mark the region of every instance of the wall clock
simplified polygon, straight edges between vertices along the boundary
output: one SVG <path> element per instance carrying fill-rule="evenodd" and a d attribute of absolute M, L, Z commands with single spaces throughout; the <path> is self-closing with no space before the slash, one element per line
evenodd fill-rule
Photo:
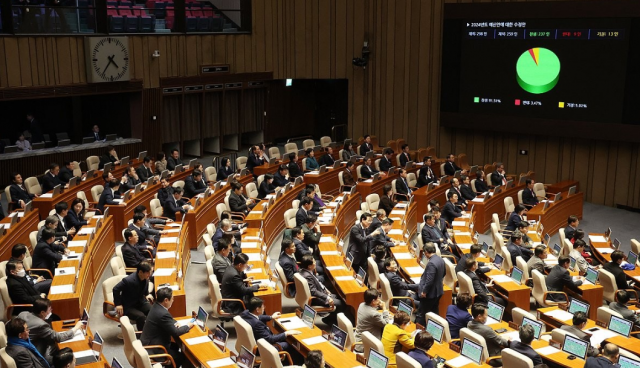
<path fill-rule="evenodd" d="M 128 39 L 127 37 L 87 37 L 85 40 L 87 79 L 87 83 L 94 83 L 124 81 L 130 80 L 130 57 Z"/>

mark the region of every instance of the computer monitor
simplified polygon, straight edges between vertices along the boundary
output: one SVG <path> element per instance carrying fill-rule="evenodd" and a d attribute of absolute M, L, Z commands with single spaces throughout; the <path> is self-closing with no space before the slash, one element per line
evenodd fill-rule
<path fill-rule="evenodd" d="M 237 365 L 242 368 L 253 368 L 255 360 L 255 355 L 249 350 L 244 346 L 242 346 L 239 354 L 237 357 L 236 361 L 236 365 Z"/>
<path fill-rule="evenodd" d="M 84 308 L 82 316 L 80 320 L 84 322 L 87 324 L 89 320 L 89 314 L 86 308 Z"/>
<path fill-rule="evenodd" d="M 54 196 L 58 196 L 56 195 L 60 194 L 62 188 L 61 184 L 56 185 L 53 189 L 52 194 Z"/>
<path fill-rule="evenodd" d="M 483 349 L 482 346 L 464 337 L 461 349 L 461 355 L 473 361 L 477 364 L 481 364 L 482 354 Z"/>
<path fill-rule="evenodd" d="M 95 330 L 93 337 L 93 343 L 101 344 L 102 346 L 103 342 L 103 339 L 100 334 L 96 331 Z"/>
<path fill-rule="evenodd" d="M 482 252 L 486 255 L 488 253 L 489 249 L 489 245 L 485 242 L 483 242 L 482 247 Z"/>
<path fill-rule="evenodd" d="M 511 275 L 512 280 L 518 284 L 520 284 L 522 283 L 523 271 L 519 268 L 515 266 L 514 265 Z"/>
<path fill-rule="evenodd" d="M 534 338 L 539 340 L 543 325 L 540 321 L 533 320 L 527 317 L 523 317 L 522 324 L 522 326 L 529 325 L 533 326 L 534 332 Z"/>
<path fill-rule="evenodd" d="M 329 340 L 333 345 L 337 347 L 342 351 L 344 351 L 346 343 L 347 337 L 347 333 L 336 325 L 332 325 L 332 328 L 329 336 Z"/>
<path fill-rule="evenodd" d="M 441 343 L 444 329 L 444 326 L 433 320 L 429 319 L 427 322 L 426 331 L 430 333 L 436 342 Z"/>
<path fill-rule="evenodd" d="M 638 258 L 638 255 L 632 251 L 629 251 L 628 257 L 627 258 L 627 262 L 630 264 L 635 266 Z"/>
<path fill-rule="evenodd" d="M 494 261 L 494 265 L 499 269 L 501 269 L 503 264 L 504 259 L 503 258 L 501 255 L 497 254 L 496 253 Z"/>
<path fill-rule="evenodd" d="M 570 335 L 565 335 L 564 345 L 563 343 L 562 351 L 575 356 L 585 361 L 586 357 L 589 346 L 589 342 Z"/>
<path fill-rule="evenodd" d="M 568 195 L 569 196 L 571 196 L 575 194 L 576 192 L 576 188 L 577 190 L 576 186 L 572 186 L 569 188 Z"/>
<path fill-rule="evenodd" d="M 402 311 L 406 313 L 407 313 L 407 315 L 411 316 L 413 311 L 413 307 L 409 304 L 403 301 L 400 301 L 398 306 L 397 309 L 398 311 Z"/>
<path fill-rule="evenodd" d="M 313 329 L 317 312 L 310 306 L 306 304 L 305 304 L 301 319 L 309 328 Z"/>
<path fill-rule="evenodd" d="M 197 159 L 191 159 L 188 164 L 189 169 L 194 169 L 195 167 L 195 165 L 197 161 Z"/>
<path fill-rule="evenodd" d="M 554 255 L 558 256 L 559 255 L 561 250 L 561 246 L 559 244 L 555 243 L 553 247 L 553 251 Z"/>
<path fill-rule="evenodd" d="M 595 285 L 598 278 L 599 272 L 599 271 L 593 268 L 589 267 L 590 268 L 587 268 L 585 275 L 586 280 Z"/>
<path fill-rule="evenodd" d="M 367 368 L 387 368 L 388 364 L 389 358 L 387 357 L 383 354 L 377 351 L 378 350 L 371 349 L 369 354 L 369 358 L 367 360 L 367 365 L 366 363 Z"/>
<path fill-rule="evenodd" d="M 352 266 L 354 257 L 353 253 L 349 252 L 347 252 L 346 257 L 348 264 L 347 269 L 350 270 Z"/>
<path fill-rule="evenodd" d="M 499 322 L 503 319 L 502 318 L 504 311 L 505 307 L 492 301 L 488 301 L 488 316 L 493 319 Z"/>
<path fill-rule="evenodd" d="M 93 178 L 95 173 L 95 170 L 88 170 L 86 174 L 86 178 L 89 179 Z"/>
<path fill-rule="evenodd" d="M 608 325 L 608 329 L 626 337 L 629 337 L 631 331 L 633 326 L 633 322 L 613 315 L 612 314 Z"/>
<path fill-rule="evenodd" d="M 553 201 L 556 202 L 560 201 L 561 199 L 561 193 L 556 193 Z"/>
<path fill-rule="evenodd" d="M 130 158 L 129 156 L 127 156 L 123 157 L 120 161 L 121 162 L 120 164 L 121 166 L 125 166 L 129 164 Z"/>
<path fill-rule="evenodd" d="M 620 247 L 620 242 L 616 237 L 613 242 L 613 246 L 617 251 Z"/>
<path fill-rule="evenodd" d="M 364 285 L 364 281 L 366 276 L 366 270 L 362 267 L 360 267 L 356 275 L 356 280 L 362 285 Z"/>
<path fill-rule="evenodd" d="M 176 165 L 174 169 L 174 173 L 180 173 L 184 171 L 183 165 L 181 164 L 177 165 Z"/>
<path fill-rule="evenodd" d="M 69 146 L 70 144 L 70 139 L 60 139 L 62 140 L 58 140 L 58 147 L 62 147 Z"/>
<path fill-rule="evenodd" d="M 639 361 L 620 355 L 619 358 L 618 363 L 620 366 L 620 368 L 640 368 L 640 361 Z"/>
<path fill-rule="evenodd" d="M 200 305 L 198 311 L 195 322 L 196 326 L 197 324 L 203 332 L 206 332 L 206 322 L 208 318 L 208 314 Z"/>
<path fill-rule="evenodd" d="M 570 256 L 569 259 L 570 257 L 570 269 L 575 270 L 576 264 L 576 259 Z"/>
<path fill-rule="evenodd" d="M 609 227 L 608 227 L 604 234 L 605 239 L 606 238 L 610 238 L 610 236 L 612 232 L 611 228 Z"/>
<path fill-rule="evenodd" d="M 229 334 L 228 333 L 219 323 L 214 329 L 212 333 L 209 336 L 216 346 L 218 346 L 222 352 L 225 352 L 226 348 L 226 343 L 228 339 Z"/>
<path fill-rule="evenodd" d="M 544 244 L 548 244 L 550 240 L 550 236 L 548 233 L 544 235 Z"/>
<path fill-rule="evenodd" d="M 123 367 L 117 359 L 117 358 L 114 357 L 111 364 L 111 368 L 123 368 Z"/>
<path fill-rule="evenodd" d="M 141 151 L 140 153 L 139 151 L 138 159 L 139 161 L 143 161 L 144 159 L 147 155 L 147 151 Z"/>
<path fill-rule="evenodd" d="M 590 306 L 589 304 L 578 300 L 574 298 L 575 299 L 572 299 L 569 305 L 568 310 L 569 313 L 574 314 L 579 311 L 585 312 L 588 316 L 588 313 Z"/>
<path fill-rule="evenodd" d="M 110 172 L 112 168 L 112 163 L 110 162 L 108 163 L 106 163 L 103 168 L 103 172 L 106 173 Z"/>
<path fill-rule="evenodd" d="M 73 188 L 74 187 L 78 184 L 79 178 L 74 176 L 75 177 L 70 178 L 69 181 L 69 188 Z"/>

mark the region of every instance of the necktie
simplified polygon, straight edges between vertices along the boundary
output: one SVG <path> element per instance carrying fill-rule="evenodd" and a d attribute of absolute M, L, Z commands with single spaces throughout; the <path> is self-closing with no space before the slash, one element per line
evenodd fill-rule
<path fill-rule="evenodd" d="M 95 139 L 98 140 L 99 140 L 99 138 L 98 133 L 94 133 L 95 135 Z"/>
<path fill-rule="evenodd" d="M 412 192 L 408 185 L 409 184 L 405 181 L 407 180 L 403 178 L 403 181 L 408 191 L 408 194 L 411 194 Z"/>
<path fill-rule="evenodd" d="M 502 177 L 502 181 L 503 185 L 506 185 L 506 178 L 505 177 L 501 175 Z"/>

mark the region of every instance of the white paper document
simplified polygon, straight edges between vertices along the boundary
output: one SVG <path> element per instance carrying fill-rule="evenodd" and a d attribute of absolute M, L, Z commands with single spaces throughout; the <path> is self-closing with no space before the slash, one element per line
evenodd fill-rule
<path fill-rule="evenodd" d="M 73 293 L 73 287 L 72 283 L 67 285 L 61 285 L 51 286 L 49 294 L 58 294 L 69 293 Z"/>
<path fill-rule="evenodd" d="M 606 339 L 612 337 L 620 335 L 612 331 L 603 329 L 598 329 L 598 331 L 593 332 L 591 337 L 590 340 L 592 346 L 600 346 L 600 343 Z"/>
<path fill-rule="evenodd" d="M 81 240 L 83 241 L 69 241 L 68 244 L 68 248 L 75 247 L 84 247 L 87 245 L 87 241 L 85 240 Z"/>
<path fill-rule="evenodd" d="M 505 339 L 509 339 L 515 341 L 520 341 L 519 335 L 519 331 L 513 331 L 511 332 L 500 334 L 501 337 Z"/>
<path fill-rule="evenodd" d="M 402 221 L 402 218 L 396 217 L 390 217 L 391 220 L 396 221 Z"/>
<path fill-rule="evenodd" d="M 412 254 L 407 252 L 405 253 L 395 253 L 394 251 L 394 257 L 399 260 L 400 259 L 409 259 L 413 258 Z"/>
<path fill-rule="evenodd" d="M 171 223 L 166 223 L 165 227 L 166 226 L 173 227 L 180 227 L 181 225 L 181 223 L 179 222 L 169 222 Z"/>
<path fill-rule="evenodd" d="M 602 254 L 610 254 L 614 252 L 615 250 L 611 248 L 596 248 L 598 252 L 600 252 Z"/>
<path fill-rule="evenodd" d="M 259 243 L 255 242 L 242 242 L 241 244 L 241 248 L 244 249 L 254 249 L 259 247 Z"/>
<path fill-rule="evenodd" d="M 471 233 L 467 232 L 454 232 L 454 235 L 461 236 L 471 236 Z"/>
<path fill-rule="evenodd" d="M 85 340 L 85 336 L 81 329 L 75 332 L 75 333 L 73 336 L 73 338 L 59 343 L 62 344 L 69 343 L 77 341 L 83 341 Z"/>
<path fill-rule="evenodd" d="M 330 271 L 337 270 L 343 270 L 347 269 L 343 266 L 328 266 L 330 267 L 325 267 L 325 269 Z"/>
<path fill-rule="evenodd" d="M 421 277 L 413 277 L 410 279 L 414 282 L 412 283 L 419 284 L 420 282 Z"/>
<path fill-rule="evenodd" d="M 73 353 L 74 357 L 76 358 L 80 358 L 88 356 L 93 356 L 95 357 L 97 353 L 93 350 L 89 349 L 89 350 L 78 351 Z M 84 339 L 84 334 L 82 339 L 83 341 Z"/>
<path fill-rule="evenodd" d="M 161 237 L 160 241 L 158 242 L 161 244 L 171 243 L 175 243 L 178 241 L 178 237 Z"/>
<path fill-rule="evenodd" d="M 208 342 L 212 342 L 211 339 L 210 340 L 208 336 L 201 336 L 197 337 L 191 338 L 185 340 L 185 342 L 189 345 L 195 345 Z"/>
<path fill-rule="evenodd" d="M 565 321 L 572 320 L 574 315 L 570 313 L 560 309 L 556 309 L 558 310 L 554 310 L 547 312 L 543 313 L 546 315 L 556 319 L 560 321 Z"/>
<path fill-rule="evenodd" d="M 319 253 L 323 256 L 332 256 L 330 255 L 336 256 L 340 255 L 340 252 L 336 251 L 322 251 Z"/>
<path fill-rule="evenodd" d="M 157 268 L 153 273 L 154 276 L 161 276 L 159 277 L 165 276 L 169 276 L 173 274 L 176 270 L 173 268 Z"/>
<path fill-rule="evenodd" d="M 208 361 L 207 364 L 210 368 L 215 368 L 229 366 L 235 366 L 235 362 L 230 358 L 228 357 L 226 358 L 218 359 L 216 360 Z"/>
<path fill-rule="evenodd" d="M 405 208 L 407 207 L 407 203 L 399 203 L 394 207 L 401 208 Z"/>
<path fill-rule="evenodd" d="M 454 368 L 458 368 L 464 366 L 468 364 L 474 363 L 473 361 L 461 355 L 457 357 L 447 361 L 447 366 L 453 367 Z"/>
<path fill-rule="evenodd" d="M 53 197 L 53 193 L 43 193 L 45 194 L 41 194 L 40 197 L 41 198 L 51 198 Z"/>
<path fill-rule="evenodd" d="M 368 180 L 365 180 L 362 182 L 371 183 L 373 182 L 373 179 L 366 179 Z"/>
<path fill-rule="evenodd" d="M 457 246 L 461 249 L 470 249 L 470 247 L 474 244 L 470 243 L 457 243 Z"/>
<path fill-rule="evenodd" d="M 494 281 L 501 283 L 508 282 L 513 282 L 513 278 L 512 280 L 509 276 L 503 275 L 490 275 L 489 277 Z"/>
<path fill-rule="evenodd" d="M 402 235 L 403 233 L 402 229 L 393 229 L 388 232 L 389 235 Z"/>
<path fill-rule="evenodd" d="M 191 322 L 192 322 L 193 319 L 182 319 L 175 321 L 177 322 L 177 326 L 180 327 L 185 326 Z"/>
<path fill-rule="evenodd" d="M 308 327 L 299 317 L 295 316 L 294 317 L 290 317 L 282 318 L 278 319 L 279 323 L 283 326 L 285 330 L 299 329 L 304 328 L 308 328 Z"/>
<path fill-rule="evenodd" d="M 90 234 L 94 233 L 96 228 L 94 227 L 83 227 L 76 233 L 79 235 L 86 234 Z"/>
<path fill-rule="evenodd" d="M 330 236 L 323 236 L 320 238 L 320 242 L 322 243 L 325 242 L 332 243 L 334 242 L 333 238 Z"/>
<path fill-rule="evenodd" d="M 65 275 L 69 275 L 71 274 L 75 275 L 76 271 L 75 267 L 66 267 L 62 268 L 56 268 L 55 271 L 55 276 Z"/>
<path fill-rule="evenodd" d="M 418 266 L 414 267 L 406 267 L 405 270 L 408 274 L 421 274 L 425 271 L 424 270 L 422 267 Z"/>
<path fill-rule="evenodd" d="M 589 235 L 589 240 L 590 238 L 591 242 L 605 242 L 607 241 L 605 237 L 603 236 L 601 236 Z"/>
<path fill-rule="evenodd" d="M 260 253 L 246 253 L 250 261 L 260 261 L 262 260 L 261 255 Z"/>
<path fill-rule="evenodd" d="M 243 240 L 257 241 L 261 241 L 262 239 L 260 237 L 256 236 L 246 236 L 242 238 L 244 239 Z"/>
<path fill-rule="evenodd" d="M 484 200 L 485 199 L 481 197 L 477 197 L 473 199 L 472 198 L 472 202 L 483 202 Z"/>
<path fill-rule="evenodd" d="M 392 210 L 390 214 L 391 215 L 400 215 L 404 216 L 405 215 L 405 211 L 401 210 Z"/>
<path fill-rule="evenodd" d="M 169 259 L 177 257 L 174 251 L 166 251 L 164 252 L 158 252 L 156 253 L 156 257 L 159 259 Z"/>
<path fill-rule="evenodd" d="M 335 279 L 337 281 L 349 281 L 354 280 L 356 279 L 352 276 L 336 276 Z"/>
<path fill-rule="evenodd" d="M 181 229 L 179 228 L 175 228 L 171 229 L 163 230 L 166 231 L 168 233 L 179 233 Z"/>
<path fill-rule="evenodd" d="M 321 343 L 327 342 L 327 340 L 321 336 L 315 336 L 317 337 L 313 337 L 302 340 L 302 342 L 306 345 L 313 345 Z"/>
<path fill-rule="evenodd" d="M 455 227 L 462 227 L 467 226 L 467 223 L 464 221 L 452 221 L 452 226 Z"/>
<path fill-rule="evenodd" d="M 537 353 L 543 356 L 553 354 L 559 352 L 560 352 L 560 350 L 552 346 L 548 346 L 538 349 L 535 350 Z"/>

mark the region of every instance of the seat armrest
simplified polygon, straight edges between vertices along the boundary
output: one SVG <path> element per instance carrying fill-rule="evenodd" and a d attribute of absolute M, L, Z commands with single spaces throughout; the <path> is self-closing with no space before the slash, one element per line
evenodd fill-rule
<path fill-rule="evenodd" d="M 172 367 L 175 368 L 176 368 L 176 364 L 171 355 L 167 354 L 156 354 L 152 355 L 149 355 L 149 359 L 152 360 L 153 360 L 156 358 L 167 358 L 163 361 L 168 361 L 170 362 Z"/>
<path fill-rule="evenodd" d="M 53 275 L 49 269 L 42 269 L 36 268 L 32 268 L 27 271 L 29 272 L 33 272 L 31 271 L 46 273 L 53 279 Z"/>

